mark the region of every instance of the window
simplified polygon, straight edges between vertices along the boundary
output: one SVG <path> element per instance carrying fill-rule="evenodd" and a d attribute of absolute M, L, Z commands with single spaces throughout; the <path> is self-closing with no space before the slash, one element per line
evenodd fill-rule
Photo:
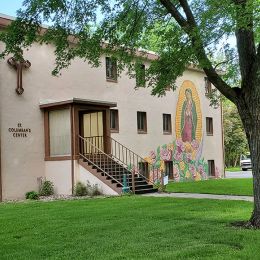
<path fill-rule="evenodd" d="M 213 135 L 213 118 L 209 117 L 206 117 L 206 131 L 207 135 Z"/>
<path fill-rule="evenodd" d="M 119 123 L 118 114 L 118 110 L 114 109 L 111 109 L 110 112 L 110 128 L 111 132 L 119 132 Z"/>
<path fill-rule="evenodd" d="M 165 175 L 168 176 L 169 179 L 173 179 L 173 162 L 171 161 L 165 161 Z"/>
<path fill-rule="evenodd" d="M 144 87 L 145 85 L 145 65 L 143 64 L 139 64 L 136 66 L 138 66 L 136 70 L 136 86 L 139 87 Z"/>
<path fill-rule="evenodd" d="M 210 95 L 212 92 L 212 85 L 208 78 L 206 77 L 204 78 L 205 82 L 205 93 L 206 95 Z"/>
<path fill-rule="evenodd" d="M 117 81 L 117 64 L 116 60 L 110 57 L 106 57 L 106 76 L 107 80 Z"/>
<path fill-rule="evenodd" d="M 139 172 L 144 176 L 147 178 L 149 178 L 149 173 L 148 162 L 139 162 Z"/>
<path fill-rule="evenodd" d="M 209 176 L 214 177 L 215 175 L 215 164 L 214 160 L 208 160 L 208 172 Z"/>
<path fill-rule="evenodd" d="M 70 114 L 70 110 L 68 109 L 63 109 L 59 110 L 49 111 L 49 134 L 50 156 L 52 157 L 63 156 L 67 156 L 71 154 L 71 135 Z"/>
<path fill-rule="evenodd" d="M 147 133 L 147 121 L 146 112 L 137 112 L 137 125 L 138 133 Z"/>
<path fill-rule="evenodd" d="M 163 114 L 163 133 L 166 134 L 171 134 L 172 132 L 172 127 L 171 118 L 171 114 Z"/>

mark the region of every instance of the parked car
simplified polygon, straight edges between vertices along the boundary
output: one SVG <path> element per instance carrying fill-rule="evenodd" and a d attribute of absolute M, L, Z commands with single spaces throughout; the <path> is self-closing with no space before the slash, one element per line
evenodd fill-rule
<path fill-rule="evenodd" d="M 241 155 L 240 158 L 240 166 L 242 170 L 243 171 L 247 171 L 248 169 L 252 169 L 251 157 L 249 153 L 245 155 Z"/>

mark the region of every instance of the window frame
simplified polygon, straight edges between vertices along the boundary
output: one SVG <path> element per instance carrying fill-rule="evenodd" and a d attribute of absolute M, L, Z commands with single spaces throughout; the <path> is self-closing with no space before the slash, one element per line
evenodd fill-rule
<path fill-rule="evenodd" d="M 147 134 L 147 113 L 144 111 L 137 111 L 137 130 L 138 134 Z M 141 115 L 145 115 L 144 120 L 144 127 L 143 129 L 139 129 L 138 121 L 139 123 L 138 117 L 139 113 Z"/>
<path fill-rule="evenodd" d="M 111 82 L 117 83 L 118 78 L 117 75 L 117 60 L 112 58 L 113 57 L 106 57 L 105 59 L 106 77 L 106 81 Z M 108 76 L 109 73 L 108 72 L 109 69 L 108 66 L 111 66 L 111 76 Z"/>
<path fill-rule="evenodd" d="M 169 114 L 163 113 L 163 134 L 166 135 L 171 135 L 172 133 L 172 123 L 171 114 Z M 169 130 L 165 130 L 164 128 L 165 124 L 164 126 L 164 120 L 166 117 L 166 120 L 169 115 L 169 121 L 171 122 L 168 122 L 170 130 L 169 128 Z"/>
<path fill-rule="evenodd" d="M 168 176 L 169 179 L 174 179 L 173 174 L 173 162 L 171 159 L 170 161 L 166 161 L 164 162 L 165 166 L 165 175 Z M 171 170 L 168 174 L 166 170 L 166 168 L 167 170 L 167 165 L 170 165 Z"/>
<path fill-rule="evenodd" d="M 71 107 L 66 105 L 65 106 L 55 107 L 47 109 L 44 112 L 44 134 L 45 152 L 45 156 L 44 160 L 47 161 L 56 161 L 71 160 L 72 156 L 72 150 L 70 155 L 67 155 L 51 156 L 50 151 L 50 129 L 49 116 L 49 112 L 54 111 L 68 109 L 70 110 L 70 124 L 71 122 Z"/>
<path fill-rule="evenodd" d="M 211 94 L 212 92 L 212 84 L 209 80 L 208 77 L 204 77 L 205 85 L 205 95 L 207 96 Z"/>
<path fill-rule="evenodd" d="M 206 117 L 206 130 L 207 136 L 213 136 L 214 132 L 213 117 Z"/>
<path fill-rule="evenodd" d="M 113 133 L 119 133 L 119 113 L 118 109 L 110 109 L 110 132 Z M 116 112 L 115 123 L 115 128 L 111 128 L 111 111 Z"/>
<path fill-rule="evenodd" d="M 213 160 L 208 160 L 208 173 L 209 177 L 215 177 L 216 176 L 215 165 L 215 161 Z"/>

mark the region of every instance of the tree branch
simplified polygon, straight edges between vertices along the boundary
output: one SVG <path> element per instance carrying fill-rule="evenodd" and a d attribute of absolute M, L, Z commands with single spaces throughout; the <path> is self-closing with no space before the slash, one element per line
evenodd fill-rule
<path fill-rule="evenodd" d="M 181 27 L 186 27 L 188 24 L 184 17 L 183 17 L 174 5 L 170 0 L 160 0 L 160 1 L 162 4 L 172 16 L 177 22 Z"/>
<path fill-rule="evenodd" d="M 162 4 L 186 33 L 187 33 L 192 43 L 193 48 L 196 55 L 204 71 L 208 78 L 214 85 L 222 94 L 236 104 L 237 98 L 237 91 L 229 86 L 225 81 L 221 78 L 213 67 L 212 64 L 207 56 L 206 52 L 204 48 L 203 42 L 198 33 L 193 32 L 198 31 L 198 27 L 195 20 L 187 0 L 179 0 L 180 4 L 184 11 L 187 18 L 187 22 L 183 17 L 177 9 L 170 0 L 159 0 Z"/>
<path fill-rule="evenodd" d="M 256 49 L 254 37 L 253 26 L 253 11 L 251 6 L 250 8 L 250 3 L 246 0 L 233 0 L 235 4 L 236 8 L 236 19 L 237 27 L 236 31 L 237 47 L 239 55 L 239 60 L 242 82 L 242 88 L 251 87 L 253 78 L 254 70 L 253 70 L 256 59 Z"/>

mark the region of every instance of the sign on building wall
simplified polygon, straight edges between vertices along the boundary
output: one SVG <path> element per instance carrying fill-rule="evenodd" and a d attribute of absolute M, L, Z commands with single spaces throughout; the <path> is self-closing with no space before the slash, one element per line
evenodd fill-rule
<path fill-rule="evenodd" d="M 12 127 L 8 128 L 8 132 L 13 136 L 11 137 L 18 138 L 27 138 L 31 133 L 31 128 L 24 128 L 22 125 L 22 123 L 18 123 L 16 127 Z"/>

